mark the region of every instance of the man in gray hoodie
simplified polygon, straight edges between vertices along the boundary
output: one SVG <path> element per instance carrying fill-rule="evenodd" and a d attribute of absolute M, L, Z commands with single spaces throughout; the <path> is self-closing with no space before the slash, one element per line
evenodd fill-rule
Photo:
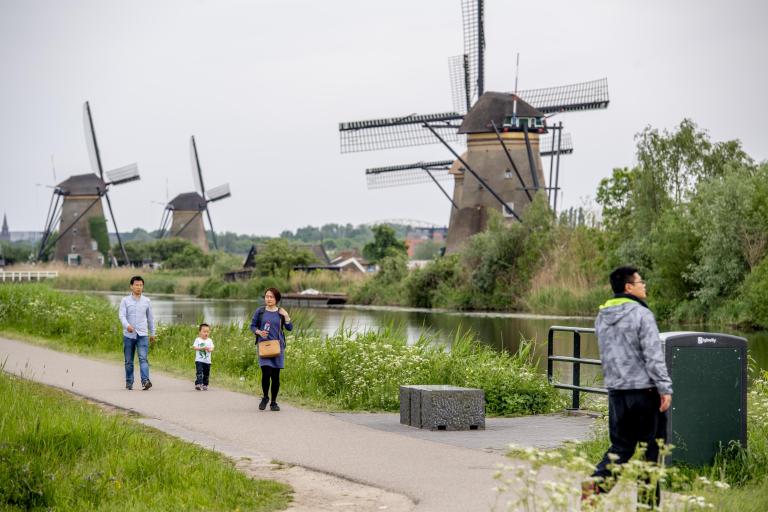
<path fill-rule="evenodd" d="M 611 445 L 592 476 L 605 479 L 611 475 L 610 464 L 624 464 L 632 457 L 639 442 L 648 444 L 644 459 L 653 462 L 657 462 L 659 451 L 657 439 L 666 440 L 666 412 L 670 406 L 672 398 L 672 383 L 667 371 L 663 344 L 653 315 L 646 303 L 646 285 L 635 267 L 619 267 L 609 275 L 614 297 L 601 306 L 595 324 L 599 347 L 605 386 L 609 391 L 609 429 Z M 613 462 L 608 454 L 614 454 L 619 457 Z"/>

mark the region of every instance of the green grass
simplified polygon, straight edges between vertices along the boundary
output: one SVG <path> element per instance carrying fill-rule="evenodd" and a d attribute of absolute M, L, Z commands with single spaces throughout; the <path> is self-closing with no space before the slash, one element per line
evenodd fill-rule
<path fill-rule="evenodd" d="M 174 439 L 117 413 L 105 413 L 96 406 L 70 396 L 63 392 L 28 382 L 0 371 L 0 396 L 4 397 L 0 413 L 0 509 L 9 510 L 171 510 L 245 510 L 268 511 L 285 509 L 291 500 L 289 486 L 276 482 L 252 480 L 235 469 L 232 462 L 220 455 Z"/>
<path fill-rule="evenodd" d="M 485 391 L 488 415 L 517 415 L 549 412 L 561 409 L 564 403 L 559 393 L 549 385 L 532 360 L 531 345 L 525 342 L 518 353 L 498 352 L 467 336 L 457 336 L 450 352 L 424 338 L 411 346 L 407 345 L 405 334 L 393 328 L 356 334 L 341 326 L 334 336 L 322 336 L 311 328 L 311 319 L 297 314 L 293 319 L 297 328 L 289 336 L 285 370 L 281 379 L 281 394 L 297 402 L 327 409 L 397 411 L 399 406 L 398 398 L 399 386 L 403 384 L 448 384 L 480 388 Z M 119 360 L 121 355 L 121 329 L 115 308 L 102 299 L 58 292 L 41 285 L 0 285 L 0 329 L 35 337 L 59 350 L 68 350 Z M 211 336 L 216 345 L 211 372 L 211 383 L 243 391 L 255 392 L 260 389 L 260 376 L 252 335 L 246 328 L 235 325 L 213 325 Z M 194 379 L 194 352 L 189 348 L 198 333 L 195 325 L 161 325 L 158 329 L 158 342 L 151 347 L 150 360 L 154 367 Z"/>

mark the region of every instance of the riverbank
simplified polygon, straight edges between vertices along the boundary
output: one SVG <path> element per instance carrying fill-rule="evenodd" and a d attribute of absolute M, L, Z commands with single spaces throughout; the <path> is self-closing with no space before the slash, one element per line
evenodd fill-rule
<path fill-rule="evenodd" d="M 356 333 L 342 327 L 333 335 L 322 336 L 311 328 L 311 318 L 293 317 L 297 329 L 288 337 L 287 364 L 289 369 L 281 380 L 281 392 L 288 399 L 322 408 L 344 410 L 398 410 L 398 391 L 401 384 L 445 384 L 480 388 L 485 390 L 488 414 L 509 416 L 550 412 L 561 409 L 564 403 L 561 395 L 549 385 L 532 361 L 532 345 L 525 342 L 517 352 L 495 351 L 468 335 L 457 337 L 449 353 L 424 337 L 411 346 L 396 328 Z M 121 353 L 115 348 L 122 336 L 115 308 L 102 299 L 52 290 L 42 285 L 0 286 L 0 330 L 22 334 L 58 349 L 120 359 Z M 211 335 L 216 344 L 211 378 L 222 385 L 254 393 L 260 388 L 260 376 L 252 336 L 245 326 L 229 325 L 214 325 Z M 158 367 L 190 378 L 193 374 L 193 354 L 189 347 L 197 332 L 196 326 L 163 324 L 158 328 L 158 342 L 151 348 L 150 359 Z"/>
<path fill-rule="evenodd" d="M 415 311 L 456 312 L 481 315 L 485 314 L 536 315 L 565 318 L 591 316 L 609 293 L 607 286 L 577 288 L 555 285 L 551 283 L 537 284 L 512 308 L 510 304 L 507 308 L 475 311 L 456 301 L 431 300 L 427 303 L 407 292 L 408 285 L 406 281 L 384 285 L 370 286 L 375 276 L 325 271 L 292 273 L 288 279 L 258 276 L 242 281 L 225 281 L 221 275 L 213 275 L 208 271 L 135 269 L 122 267 L 111 269 L 87 269 L 55 264 L 47 264 L 38 267 L 58 271 L 58 277 L 50 282 L 55 289 L 79 291 L 128 292 L 130 276 L 141 274 L 145 280 L 145 293 L 229 300 L 261 300 L 265 289 L 273 286 L 285 293 L 299 293 L 309 288 L 331 293 L 345 293 L 350 306 L 364 306 L 411 308 Z"/>
<path fill-rule="evenodd" d="M 290 502 L 290 487 L 273 481 L 252 480 L 236 469 L 231 461 L 216 453 L 198 448 L 141 425 L 116 411 L 109 411 L 75 398 L 63 392 L 28 382 L 0 371 L 0 395 L 4 396 L 0 419 L 0 504 L 20 509 L 93 510 L 97 509 L 144 510 L 148 508 L 164 510 L 199 509 L 243 509 L 263 511 L 284 510 Z"/>

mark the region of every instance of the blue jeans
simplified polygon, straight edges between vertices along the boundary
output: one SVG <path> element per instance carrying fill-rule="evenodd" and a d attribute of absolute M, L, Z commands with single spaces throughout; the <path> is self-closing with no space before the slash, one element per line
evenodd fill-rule
<path fill-rule="evenodd" d="M 149 365 L 148 360 L 149 340 L 149 336 L 138 336 L 134 338 L 123 336 L 126 383 L 134 384 L 134 355 L 138 347 L 138 355 L 141 379 L 142 383 L 149 380 Z"/>

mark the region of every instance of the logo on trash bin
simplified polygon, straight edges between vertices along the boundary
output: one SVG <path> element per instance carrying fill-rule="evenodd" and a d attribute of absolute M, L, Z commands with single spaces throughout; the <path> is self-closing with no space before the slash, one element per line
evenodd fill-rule
<path fill-rule="evenodd" d="M 714 338 L 707 338 L 700 336 L 697 339 L 698 344 L 712 343 L 716 343 L 718 339 Z"/>

